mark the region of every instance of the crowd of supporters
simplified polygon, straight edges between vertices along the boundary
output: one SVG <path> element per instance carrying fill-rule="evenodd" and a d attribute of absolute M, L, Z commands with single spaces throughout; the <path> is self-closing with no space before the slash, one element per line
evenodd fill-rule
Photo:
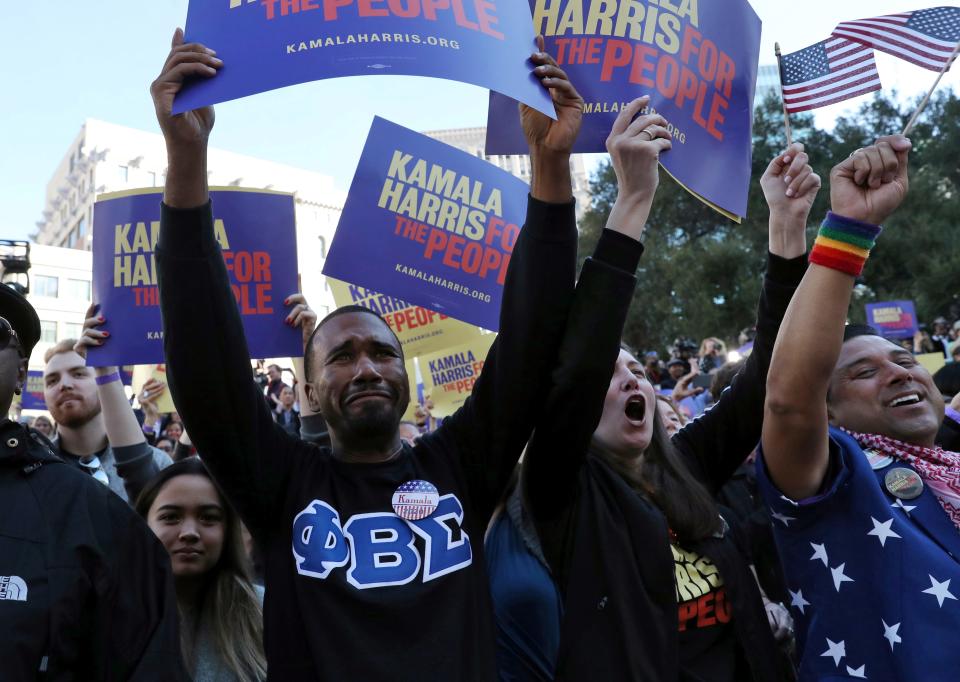
<path fill-rule="evenodd" d="M 401 343 L 377 313 L 350 305 L 319 320 L 300 293 L 290 291 L 287 322 L 303 331 L 304 357 L 253 369 L 214 231 L 205 170 L 212 108 L 172 116 L 172 100 L 187 77 L 215 77 L 221 60 L 178 35 L 152 93 L 170 159 L 157 252 L 168 381 L 150 380 L 130 400 L 117 367 L 88 367 L 85 349 L 110 343 L 111 321 L 92 305 L 81 338 L 58 343 L 44 355 L 44 393 L 50 416 L 0 424 L 0 679 L 129 680 L 608 680 L 731 682 L 745 680 L 955 680 L 954 638 L 960 618 L 960 322 L 940 317 L 901 345 L 870 328 L 846 323 L 853 286 L 883 223 L 909 191 L 909 139 L 892 135 L 837 161 L 830 175 L 831 211 L 811 252 L 804 235 L 821 181 L 798 143 L 772 158 L 761 183 L 770 214 L 767 262 L 754 326 L 735 339 L 678 337 L 671 348 L 637 352 L 621 342 L 659 181 L 658 158 L 673 146 L 666 121 L 636 99 L 620 114 L 606 142 L 618 180 L 618 198 L 592 257 L 576 272 L 577 234 L 568 160 L 579 130 L 584 101 L 549 54 L 533 54 L 534 73 L 554 98 L 557 120 L 520 108 L 533 170 L 527 217 L 507 274 L 498 334 L 469 400 L 446 420 L 433 419 L 429 398 L 417 406 L 415 422 L 401 421 L 412 398 Z M 0 286 L 0 410 L 23 390 L 28 358 L 40 335 L 36 311 L 14 290 Z M 940 353 L 946 363 L 932 377 L 915 356 Z M 160 413 L 160 399 L 170 393 L 179 412 Z"/>

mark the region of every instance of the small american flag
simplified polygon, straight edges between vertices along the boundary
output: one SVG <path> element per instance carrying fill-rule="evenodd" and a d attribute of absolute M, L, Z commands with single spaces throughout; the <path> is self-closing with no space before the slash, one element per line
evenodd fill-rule
<path fill-rule="evenodd" d="M 788 113 L 802 112 L 832 104 L 882 89 L 872 49 L 842 38 L 831 38 L 793 53 L 783 56 L 781 60 L 781 76 L 784 104 Z"/>
<path fill-rule="evenodd" d="M 834 36 L 845 38 L 893 55 L 930 70 L 940 71 L 946 67 L 960 39 L 960 7 L 943 6 L 934 8 L 840 23 L 833 32 Z"/>

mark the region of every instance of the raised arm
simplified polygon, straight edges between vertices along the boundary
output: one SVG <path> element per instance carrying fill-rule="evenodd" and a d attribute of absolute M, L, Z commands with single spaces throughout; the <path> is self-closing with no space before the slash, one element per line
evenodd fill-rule
<path fill-rule="evenodd" d="M 902 203 L 908 188 L 907 161 L 911 143 L 900 135 L 880 138 L 874 146 L 859 150 L 831 171 L 831 213 L 821 231 L 821 240 L 832 234 L 842 239 L 828 241 L 821 251 L 820 241 L 811 258 L 811 264 L 788 309 L 774 348 L 767 385 L 762 441 L 765 464 L 773 481 L 783 493 L 796 500 L 813 496 L 819 491 L 829 465 L 827 392 L 840 352 L 851 295 L 862 261 L 858 264 L 850 254 L 862 251 L 845 247 L 845 243 L 858 242 L 867 248 L 879 230 L 878 226 Z"/>
<path fill-rule="evenodd" d="M 221 62 L 201 45 L 184 45 L 181 31 L 177 31 L 168 60 L 151 90 L 168 151 L 168 169 L 156 258 L 169 386 L 190 437 L 221 486 L 255 535 L 265 533 L 277 517 L 274 506 L 283 493 L 298 443 L 275 424 L 263 396 L 253 380 L 245 336 L 222 256 L 215 238 L 206 177 L 207 141 L 215 118 L 211 107 L 175 116 L 171 114 L 172 101 L 187 76 L 213 77 Z"/>
<path fill-rule="evenodd" d="M 97 367 L 95 370 L 98 396 L 108 441 L 115 457 L 117 472 L 123 480 L 128 499 L 132 505 L 147 482 L 163 467 L 173 462 L 169 457 L 149 444 L 125 393 L 118 367 Z M 73 349 L 86 360 L 88 346 L 102 346 L 109 341 L 109 333 L 98 328 L 106 322 L 103 316 L 98 315 L 98 305 L 91 305 L 87 312 L 83 334 Z"/>
<path fill-rule="evenodd" d="M 634 274 L 643 250 L 640 243 L 658 184 L 658 162 L 659 154 L 672 148 L 665 120 L 653 115 L 632 119 L 650 100 L 645 97 L 633 102 L 620 114 L 607 141 L 607 145 L 618 180 L 618 195 L 593 257 L 584 264 L 553 378 L 553 384 L 525 457 L 522 480 L 527 506 L 542 529 L 575 502 L 576 481 L 604 408 L 605 397 L 620 350 L 620 340 L 636 283 Z M 548 532 L 540 534 L 547 544 L 559 538 L 561 534 Z M 547 547 L 548 556 L 557 557 L 556 547 Z"/>
<path fill-rule="evenodd" d="M 487 356 L 482 373 L 465 405 L 428 437 L 431 442 L 452 439 L 467 471 L 477 514 L 491 513 L 533 428 L 534 421 L 542 405 L 552 367 L 567 318 L 575 284 L 577 234 L 569 164 L 571 151 L 580 127 L 583 100 L 553 59 L 542 52 L 532 55 L 536 75 L 553 96 L 558 120 L 553 119 L 522 105 L 521 119 L 530 150 L 533 174 L 526 221 L 512 253 L 501 304 L 499 333 Z"/>
<path fill-rule="evenodd" d="M 752 352 L 741 370 L 713 407 L 675 434 L 674 443 L 687 460 L 695 474 L 711 491 L 717 492 L 760 441 L 767 375 L 777 333 L 790 300 L 806 269 L 805 230 L 811 209 L 822 182 L 810 166 L 802 144 L 796 143 L 772 160 L 761 179 L 761 185 L 769 210 L 769 240 L 768 265 L 758 306 L 757 334 Z"/>

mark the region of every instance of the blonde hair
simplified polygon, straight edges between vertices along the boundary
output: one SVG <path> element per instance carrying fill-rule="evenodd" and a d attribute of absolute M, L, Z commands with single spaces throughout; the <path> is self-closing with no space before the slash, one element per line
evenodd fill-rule
<path fill-rule="evenodd" d="M 77 343 L 77 339 L 65 339 L 58 342 L 44 353 L 44 364 L 49 363 L 52 358 L 57 355 L 73 352 Z"/>

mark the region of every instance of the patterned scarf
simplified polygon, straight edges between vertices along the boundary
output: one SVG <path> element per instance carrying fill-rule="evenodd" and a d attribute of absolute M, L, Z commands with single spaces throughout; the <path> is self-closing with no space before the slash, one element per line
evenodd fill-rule
<path fill-rule="evenodd" d="M 931 488 L 946 513 L 960 531 L 960 453 L 947 451 L 938 446 L 930 448 L 910 444 L 884 436 L 875 434 L 861 434 L 843 429 L 864 448 L 870 448 L 897 460 L 908 463 L 918 472 L 925 484 Z"/>

